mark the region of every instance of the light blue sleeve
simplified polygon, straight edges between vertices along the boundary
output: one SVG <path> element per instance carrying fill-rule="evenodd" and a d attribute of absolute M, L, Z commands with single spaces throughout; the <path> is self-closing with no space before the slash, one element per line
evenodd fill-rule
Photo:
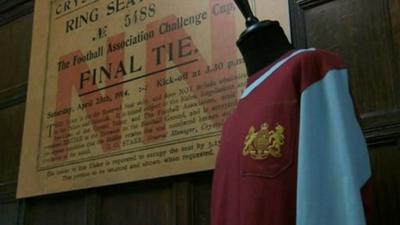
<path fill-rule="evenodd" d="M 297 194 L 297 208 L 296 225 L 366 225 L 360 190 L 370 176 L 370 167 L 367 146 L 360 127 L 358 123 L 349 90 L 347 70 L 330 70 L 322 80 L 310 86 L 302 93 L 300 115 L 299 148 Z"/>

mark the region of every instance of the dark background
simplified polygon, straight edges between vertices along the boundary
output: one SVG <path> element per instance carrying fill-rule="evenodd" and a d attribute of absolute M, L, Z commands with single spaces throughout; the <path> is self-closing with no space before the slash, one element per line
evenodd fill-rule
<path fill-rule="evenodd" d="M 71 225 L 209 225 L 209 212 L 212 172 L 199 173 L 78 191 L 20 200 L 15 199 L 23 127 L 32 30 L 32 22 L 33 0 L 0 0 L 0 225 L 41 225 L 46 224 Z M 375 200 L 375 210 L 374 225 L 400 225 L 400 136 L 400 0 L 290 0 L 292 38 L 296 48 L 315 47 L 339 53 L 350 67 L 350 76 L 353 94 L 361 117 L 362 126 L 368 142 L 373 170 L 373 184 Z"/>

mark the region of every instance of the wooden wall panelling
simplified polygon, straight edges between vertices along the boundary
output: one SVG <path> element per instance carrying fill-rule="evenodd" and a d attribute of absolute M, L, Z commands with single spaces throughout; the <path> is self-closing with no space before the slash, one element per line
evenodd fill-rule
<path fill-rule="evenodd" d="M 43 225 L 47 224 L 62 225 L 88 225 L 89 217 L 88 208 L 86 195 L 86 191 L 76 191 L 67 193 L 57 194 L 46 196 L 31 198 L 24 200 L 26 205 L 25 208 L 23 221 L 22 225 Z"/>
<path fill-rule="evenodd" d="M 395 55 L 394 60 L 398 67 L 400 67 L 400 60 L 399 62 L 400 56 L 400 1 L 396 0 L 388 0 L 388 4 L 387 5 L 388 9 L 390 12 L 390 19 L 391 29 L 393 41 L 393 50 Z M 399 88 L 400 80 L 400 76 L 399 74 L 393 82 L 398 84 L 398 85 L 394 91 L 396 99 L 400 99 L 400 93 Z M 400 100 L 399 100 L 396 105 L 397 109 L 400 109 Z"/>
<path fill-rule="evenodd" d="M 153 180 L 126 184 L 101 188 L 99 192 L 100 197 L 101 195 L 99 214 L 97 224 L 102 225 L 175 225 L 176 217 L 174 201 L 173 183 L 167 179 L 159 179 L 157 180 Z"/>
<path fill-rule="evenodd" d="M 17 225 L 18 219 L 18 203 L 15 199 L 15 188 L 16 184 L 14 183 L 5 184 L 3 183 L 0 187 L 0 224 L 3 225 Z"/>
<path fill-rule="evenodd" d="M 23 103 L 26 97 L 26 81 L 28 76 L 30 52 L 32 25 L 32 15 L 26 15 L 10 23 L 0 26 L 0 69 L 0 124 L 2 124 L 2 128 L 0 131 L 0 164 L 0 183 L 12 181 L 16 182 L 19 163 L 19 157 L 22 138 L 23 125 L 25 106 Z M 8 2 L 2 1 L 0 4 L 0 12 L 13 7 L 13 5 L 9 0 Z"/>
<path fill-rule="evenodd" d="M 373 177 L 372 181 L 374 192 L 374 225 L 396 225 L 400 224 L 399 210 L 400 208 L 400 163 L 399 165 L 400 157 L 400 137 L 398 137 L 398 141 L 385 144 L 386 145 L 380 145 L 372 146 L 370 153 L 373 172 Z"/>
<path fill-rule="evenodd" d="M 15 182 L 17 178 L 20 151 L 22 138 L 25 104 L 21 104 L 25 101 L 26 95 L 26 80 L 28 76 L 30 51 L 32 23 L 32 15 L 27 15 L 12 22 L 0 27 L 0 69 L 0 124 L 2 124 L 2 128 L 0 132 L 0 183 L 5 182 Z M 0 11 L 5 8 L 0 7 Z M 4 3 L 0 6 L 4 6 Z"/>
<path fill-rule="evenodd" d="M 21 103 L 25 103 L 26 97 L 27 84 L 26 83 L 6 89 L 0 90 L 0 110 L 8 108 Z"/>
<path fill-rule="evenodd" d="M 307 48 L 306 32 L 305 27 L 304 15 L 304 11 L 298 3 L 294 0 L 289 0 L 289 7 L 290 15 L 291 27 L 290 27 L 292 43 L 295 48 Z"/>
<path fill-rule="evenodd" d="M 323 4 L 327 2 L 331 1 L 333 0 L 296 0 L 295 2 L 303 9 L 305 10 L 306 9 L 317 7 L 319 5 Z"/>
<path fill-rule="evenodd" d="M 19 104 L 14 106 L 0 110 L 0 125 L 1 123 L 0 135 L 0 183 L 9 182 L 16 182 L 18 175 L 18 171 L 20 155 L 21 141 L 22 141 L 23 125 L 25 110 L 25 104 Z"/>
<path fill-rule="evenodd" d="M 0 69 L 0 124 L 2 124 L 2 128 L 0 132 L 0 183 L 9 182 L 16 182 L 19 163 L 19 158 L 22 136 L 25 105 L 21 104 L 26 100 L 26 80 L 28 76 L 30 52 L 32 25 L 32 15 L 26 15 L 12 22 L 5 24 L 4 17 L 6 14 L 15 17 L 22 15 L 11 10 L 15 8 L 18 4 L 23 2 L 17 1 L 0 1 L 0 24 L 3 24 L 0 27 Z"/>
<path fill-rule="evenodd" d="M 371 0 L 338 0 L 334 1 L 320 0 L 291 0 L 292 36 L 296 47 L 315 47 L 329 49 L 340 53 L 351 67 L 351 77 L 356 99 L 364 115 L 364 121 L 368 121 L 367 137 L 371 145 L 371 157 L 374 170 L 374 188 L 377 195 L 376 204 L 379 209 L 376 219 L 376 224 L 399 224 L 395 217 L 399 207 L 399 169 L 396 165 L 399 159 L 398 131 L 396 122 L 400 103 L 399 81 L 400 17 L 398 0 L 385 0 L 381 5 Z M 3 178 L 9 183 L 0 186 L 0 212 L 8 212 L 5 217 L 0 217 L 0 225 L 3 221 L 14 221 L 19 208 L 19 225 L 53 224 L 70 225 L 107 225 L 111 224 L 150 225 L 209 225 L 210 213 L 211 185 L 212 173 L 208 172 L 159 179 L 62 194 L 33 198 L 18 202 L 12 197 L 15 190 L 10 183 L 15 182 L 17 171 L 18 161 L 3 160 L 3 147 L 0 142 L 0 183 Z M 29 63 L 32 16 L 28 15 L 9 23 L 13 19 L 26 13 L 26 6 L 30 4 L 32 9 L 33 1 L 20 0 L 12 1 L 0 0 L 0 12 L 8 9 L 6 14 L 0 13 L 0 53 L 0 69 L 0 90 L 6 90 L 3 99 L 0 92 L 0 113 L 8 113 L 1 118 L 10 118 L 9 111 L 17 107 L 22 112 L 25 89 Z M 19 150 L 20 141 L 12 140 L 10 149 Z M 11 172 L 2 172 L 6 166 L 3 162 L 12 167 Z M 21 126 L 23 119 L 14 117 Z M 20 158 L 12 151 L 11 158 Z M 15 12 L 11 17 L 9 12 Z M 382 117 L 389 114 L 394 116 Z"/>
<path fill-rule="evenodd" d="M 389 9 L 391 17 L 391 23 L 392 27 L 393 35 L 396 45 L 396 47 L 400 47 L 400 2 L 397 0 L 389 0 L 388 6 L 387 6 Z M 397 54 L 400 50 L 399 48 L 398 48 L 396 48 Z"/>
<path fill-rule="evenodd" d="M 22 137 L 25 108 L 26 90 L 26 81 L 28 76 L 32 26 L 32 15 L 26 15 L 32 12 L 33 8 L 33 1 L 26 1 L 18 0 L 12 1 L 0 0 L 0 95 L 0 122 L 1 126 L 0 133 L 0 224 L 9 225 L 20 225 L 24 214 L 24 203 L 15 199 L 19 163 L 19 159 Z"/>
<path fill-rule="evenodd" d="M 18 202 L 14 200 L 10 201 L 2 202 L 0 199 L 0 224 L 9 225 L 17 225 L 18 221 Z M 0 194 L 0 195 L 4 195 L 2 194 Z"/>
<path fill-rule="evenodd" d="M 395 51 L 395 44 L 393 40 L 393 29 L 390 22 L 391 21 L 390 12 L 387 6 L 387 0 L 378 3 L 372 0 L 336 0 L 308 9 L 304 12 L 305 18 L 307 41 L 308 45 L 337 52 L 342 56 L 350 68 L 352 88 L 358 106 L 364 118 L 374 117 L 373 120 L 378 120 L 377 116 L 393 114 L 392 122 L 396 120 L 400 112 L 396 112 L 398 104 L 400 106 L 400 99 L 398 94 L 399 84 L 399 76 L 400 68 L 398 63 L 400 59 Z"/>
<path fill-rule="evenodd" d="M 308 47 L 306 26 L 305 19 L 305 10 L 325 3 L 330 1 L 332 0 L 289 0 L 289 6 L 291 26 L 291 32 L 292 42 L 295 48 L 306 48 Z"/>
<path fill-rule="evenodd" d="M 29 71 L 29 65 L 31 44 L 32 28 L 32 14 L 30 14 L 17 19 L 11 23 L 1 26 L 0 27 L 0 66 L 0 90 L 12 88 L 26 83 Z"/>
<path fill-rule="evenodd" d="M 18 202 L 16 201 L 11 201 L 7 202 L 0 202 L 0 224 L 9 225 L 17 225 L 18 221 Z"/>
<path fill-rule="evenodd" d="M 350 82 L 357 106 L 362 115 L 362 123 L 370 151 L 373 176 L 372 180 L 375 199 L 375 212 L 374 225 L 389 225 L 400 224 L 398 213 L 400 209 L 400 167 L 398 163 L 400 159 L 400 65 L 400 2 L 396 0 L 375 1 L 371 0 L 339 0 L 329 1 L 307 0 L 299 0 L 291 7 L 293 15 L 297 15 L 296 19 L 292 19 L 292 23 L 296 30 L 304 29 L 304 33 L 297 36 L 302 38 L 296 47 L 302 47 L 307 46 L 330 50 L 339 53 L 344 59 L 350 70 Z"/>
<path fill-rule="evenodd" d="M 22 16 L 32 13 L 33 10 L 34 0 L 11 0 L 13 1 L 7 0 L 0 0 L 0 26 L 15 20 Z"/>
<path fill-rule="evenodd" d="M 206 225 L 210 224 L 210 217 L 211 209 L 210 211 L 211 201 L 211 192 L 212 176 L 212 172 L 205 172 L 193 180 L 193 196 L 195 196 L 193 201 L 193 217 L 194 225 Z"/>
<path fill-rule="evenodd" d="M 176 218 L 173 224 L 180 225 L 198 225 L 193 220 L 193 199 L 196 197 L 193 192 L 194 187 L 192 183 L 189 178 L 190 174 L 186 176 L 183 176 L 176 180 L 173 185 L 173 196 L 172 207 L 175 207 L 174 213 Z"/>
<path fill-rule="evenodd" d="M 99 224 L 100 212 L 100 197 L 98 193 L 96 188 L 92 188 L 94 189 L 89 189 L 85 191 L 86 193 L 85 197 L 86 199 L 85 203 L 86 211 L 86 225 L 97 225 Z"/>

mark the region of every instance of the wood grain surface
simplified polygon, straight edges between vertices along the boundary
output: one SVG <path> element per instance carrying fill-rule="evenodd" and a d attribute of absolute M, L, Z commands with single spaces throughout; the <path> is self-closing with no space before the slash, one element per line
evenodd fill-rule
<path fill-rule="evenodd" d="M 26 15 L 26 3 L 33 5 L 33 1 L 19 1 L 25 4 L 11 6 L 0 0 L 0 26 L 0 198 L 0 224 L 13 225 L 42 225 L 46 224 L 73 225 L 209 225 L 212 172 L 205 172 L 113 186 L 27 199 L 16 201 L 15 196 L 24 114 L 24 97 L 29 66 L 30 44 L 32 28 L 32 14 Z M 341 55 L 349 66 L 352 91 L 369 145 L 373 174 L 375 212 L 374 225 L 400 225 L 400 163 L 400 74 L 400 2 L 396 0 L 336 0 L 332 1 L 310 0 L 301 1 L 289 1 L 292 21 L 292 38 L 296 47 L 314 47 L 334 51 Z"/>

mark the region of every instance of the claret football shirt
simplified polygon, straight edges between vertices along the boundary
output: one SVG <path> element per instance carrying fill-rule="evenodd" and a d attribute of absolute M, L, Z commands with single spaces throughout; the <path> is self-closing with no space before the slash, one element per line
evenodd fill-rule
<path fill-rule="evenodd" d="M 251 76 L 236 109 L 225 122 L 214 174 L 212 197 L 212 225 L 366 225 L 361 190 L 370 178 L 370 170 L 367 146 L 358 122 L 349 90 L 347 70 L 341 59 L 336 55 L 326 51 L 312 49 L 292 50 L 272 65 Z"/>

